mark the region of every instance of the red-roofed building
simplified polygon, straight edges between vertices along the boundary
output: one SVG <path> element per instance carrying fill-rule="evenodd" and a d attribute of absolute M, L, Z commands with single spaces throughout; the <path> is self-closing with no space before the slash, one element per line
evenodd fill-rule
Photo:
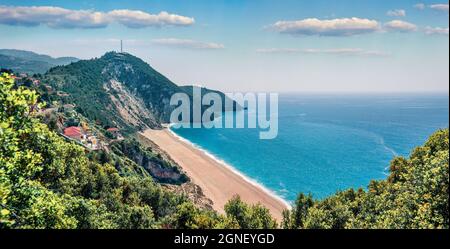
<path fill-rule="evenodd" d="M 82 132 L 80 127 L 70 126 L 72 127 L 65 128 L 64 131 L 64 135 L 71 138 L 80 140 L 84 138 L 84 134 Z"/>
<path fill-rule="evenodd" d="M 106 130 L 112 134 L 114 139 L 121 139 L 119 140 L 123 139 L 122 135 L 119 133 L 119 129 L 114 127 L 110 127 L 112 128 L 109 128 Z"/>

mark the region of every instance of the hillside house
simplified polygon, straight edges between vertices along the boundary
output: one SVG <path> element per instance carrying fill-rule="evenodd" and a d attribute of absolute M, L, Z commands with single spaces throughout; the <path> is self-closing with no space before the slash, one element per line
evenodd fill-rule
<path fill-rule="evenodd" d="M 119 139 L 119 140 L 123 139 L 123 137 L 120 133 L 120 130 L 119 129 L 115 127 L 110 127 L 112 128 L 108 128 L 107 131 L 112 134 L 113 138 L 115 139 Z"/>
<path fill-rule="evenodd" d="M 64 135 L 67 137 L 81 141 L 85 140 L 86 139 L 86 135 L 82 129 L 80 128 L 82 127 L 71 126 L 64 129 Z"/>
<path fill-rule="evenodd" d="M 68 138 L 76 141 L 85 147 L 91 150 L 97 150 L 101 148 L 101 141 L 98 140 L 96 136 L 89 133 L 84 129 L 81 127 L 75 126 L 71 126 L 66 128 L 65 127 L 63 135 Z"/>

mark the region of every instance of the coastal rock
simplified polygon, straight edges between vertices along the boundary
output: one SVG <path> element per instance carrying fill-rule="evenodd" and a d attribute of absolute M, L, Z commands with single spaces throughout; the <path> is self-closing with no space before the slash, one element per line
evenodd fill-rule
<path fill-rule="evenodd" d="M 188 182 L 181 185 L 172 185 L 164 184 L 163 187 L 175 193 L 184 195 L 185 196 L 194 203 L 197 207 L 206 209 L 211 210 L 213 210 L 213 201 L 205 196 L 201 188 L 197 185 L 191 182 Z"/>

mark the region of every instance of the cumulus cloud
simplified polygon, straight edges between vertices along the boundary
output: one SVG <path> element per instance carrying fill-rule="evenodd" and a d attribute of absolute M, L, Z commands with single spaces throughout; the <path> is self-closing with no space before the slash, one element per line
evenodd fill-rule
<path fill-rule="evenodd" d="M 108 12 L 102 12 L 91 10 L 73 10 L 50 6 L 34 6 L 28 7 L 4 6 L 0 6 L 0 24 L 20 26 L 34 26 L 45 25 L 51 28 L 103 28 L 112 23 L 116 22 L 131 28 L 155 27 L 172 26 L 188 26 L 194 24 L 194 19 L 190 17 L 186 17 L 165 12 L 161 12 L 158 14 L 150 14 L 142 11 L 122 9 L 123 10 L 115 10 Z"/>
<path fill-rule="evenodd" d="M 34 7 L 16 7 L 0 6 L 0 24 L 26 26 L 37 26 L 43 24 L 53 28 L 72 28 L 76 27 L 83 28 L 98 28 L 107 26 L 109 21 L 105 13 L 86 10 L 81 10 L 75 11 L 62 8 L 49 6 Z"/>
<path fill-rule="evenodd" d="M 156 39 L 152 40 L 152 43 L 158 45 L 170 47 L 180 48 L 193 49 L 221 49 L 225 48 L 223 44 L 214 43 L 210 42 L 204 42 L 192 40 L 184 39 L 168 38 L 164 38 L 162 39 Z"/>
<path fill-rule="evenodd" d="M 424 10 L 426 6 L 424 6 L 426 5 L 422 3 L 418 3 L 413 6 L 413 7 L 420 10 Z"/>
<path fill-rule="evenodd" d="M 279 21 L 268 27 L 268 28 L 280 33 L 296 35 L 307 35 L 330 36 L 348 36 L 376 32 L 379 28 L 378 21 L 353 17 L 354 18 L 346 18 L 325 20 L 321 20 L 314 18 L 312 18 L 294 21 Z"/>
<path fill-rule="evenodd" d="M 432 27 L 426 27 L 425 30 L 425 34 L 430 35 L 449 35 L 449 28 Z"/>
<path fill-rule="evenodd" d="M 390 16 L 401 17 L 405 17 L 406 15 L 406 11 L 402 9 L 399 9 L 395 10 L 391 10 L 387 11 L 386 15 Z"/>
<path fill-rule="evenodd" d="M 415 31 L 417 30 L 417 26 L 411 23 L 399 20 L 393 20 L 384 24 L 384 28 L 389 31 L 398 32 L 410 32 Z"/>
<path fill-rule="evenodd" d="M 190 17 L 187 17 L 174 14 L 170 14 L 163 11 L 156 15 L 147 13 L 142 11 L 134 10 L 130 10 L 124 9 L 122 10 L 115 10 L 108 12 L 108 16 L 113 20 L 128 27 L 133 28 L 140 28 L 152 26 L 159 26 L 157 27 L 166 26 L 188 26 L 194 24 L 194 19 Z"/>
<path fill-rule="evenodd" d="M 435 4 L 428 6 L 432 9 L 445 12 L 449 12 L 449 4 Z"/>
<path fill-rule="evenodd" d="M 307 54 L 328 54 L 341 55 L 362 56 L 387 56 L 390 54 L 381 51 L 371 50 L 366 50 L 359 48 L 345 48 L 323 49 L 305 49 L 285 48 L 267 48 L 263 49 L 257 49 L 256 52 L 266 54 L 294 54 L 298 53 Z"/>

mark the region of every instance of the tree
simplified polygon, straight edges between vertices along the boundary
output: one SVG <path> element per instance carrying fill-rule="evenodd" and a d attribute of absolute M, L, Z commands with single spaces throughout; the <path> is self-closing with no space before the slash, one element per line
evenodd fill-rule
<path fill-rule="evenodd" d="M 225 210 L 227 218 L 233 221 L 237 222 L 240 228 L 245 229 L 266 229 L 277 228 L 277 224 L 273 217 L 270 214 L 269 210 L 260 204 L 250 205 L 250 206 L 242 201 L 239 196 L 235 196 L 229 200 L 225 206 Z"/>
<path fill-rule="evenodd" d="M 169 192 L 156 183 L 141 165 L 126 157 L 123 148 L 112 154 L 88 157 L 84 148 L 72 142 L 68 142 L 34 116 L 39 106 L 37 93 L 21 86 L 16 87 L 9 74 L 0 74 L 0 228 L 155 228 L 160 227 L 183 228 L 243 228 L 247 229 L 276 228 L 277 224 L 268 210 L 260 204 L 248 205 L 237 196 L 231 199 L 224 207 L 226 215 L 198 208 L 184 196 Z M 449 228 L 449 129 L 444 129 L 434 133 L 423 146 L 416 148 L 408 158 L 397 157 L 391 162 L 390 175 L 386 180 L 371 181 L 366 189 L 341 191 L 322 200 L 314 200 L 311 195 L 299 194 L 292 211 L 283 211 L 282 228 Z M 172 167 L 169 163 L 149 152 L 147 160 L 155 160 L 165 167 Z M 137 152 L 137 144 L 132 151 Z"/>
<path fill-rule="evenodd" d="M 304 228 L 304 223 L 306 218 L 308 214 L 308 210 L 313 206 L 314 202 L 311 195 L 306 195 L 302 193 L 300 193 L 297 198 L 295 204 L 295 209 L 293 209 L 292 214 L 292 219 L 291 217 L 292 223 L 292 227 L 295 228 Z"/>
<path fill-rule="evenodd" d="M 213 212 L 205 212 L 196 207 L 184 197 L 169 192 L 154 182 L 141 166 L 125 157 L 116 154 L 112 156 L 104 154 L 88 157 L 84 148 L 77 144 L 66 140 L 51 130 L 35 116 L 38 96 L 35 92 L 23 87 L 14 88 L 14 82 L 8 74 L 2 74 L 0 78 L 0 228 L 155 228 L 174 217 L 178 218 L 177 226 L 193 228 L 202 227 L 212 227 L 221 219 Z M 110 164 L 113 159 L 116 163 L 117 169 Z M 177 212 L 176 206 L 181 207 Z"/>

